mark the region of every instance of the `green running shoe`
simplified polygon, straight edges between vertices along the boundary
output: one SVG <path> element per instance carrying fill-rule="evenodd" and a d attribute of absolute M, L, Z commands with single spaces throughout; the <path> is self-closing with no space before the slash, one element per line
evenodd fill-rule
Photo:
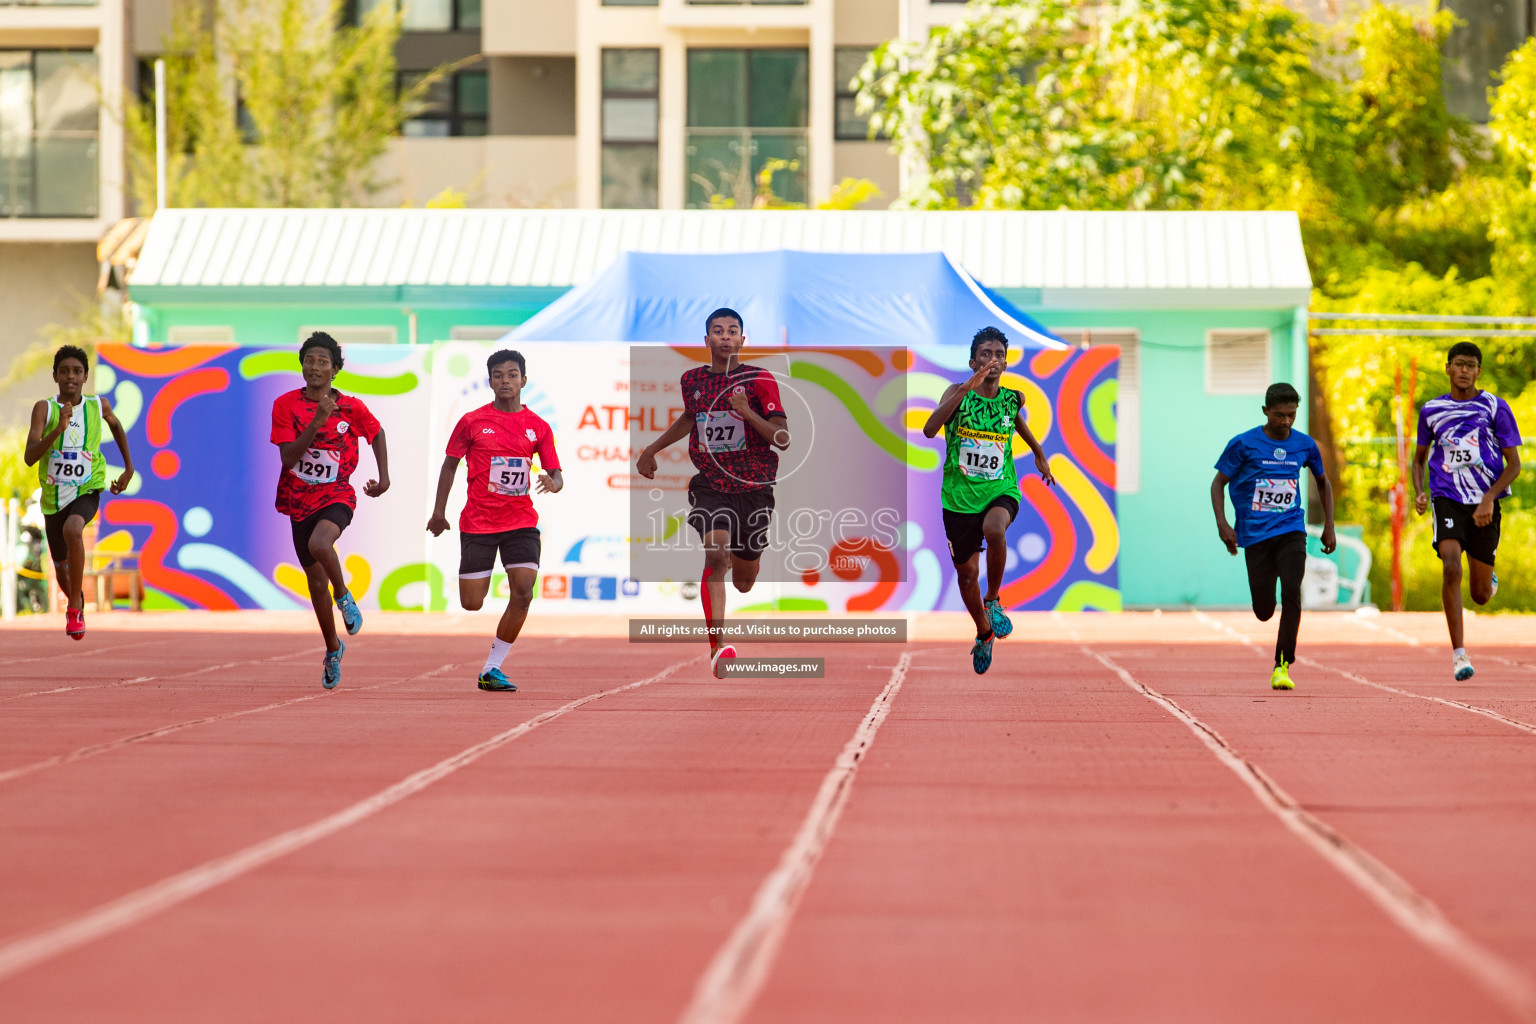
<path fill-rule="evenodd" d="M 1282 662 L 1273 669 L 1270 682 L 1272 689 L 1277 690 L 1294 690 L 1294 684 L 1288 674 L 1288 668 L 1282 657 Z"/>
<path fill-rule="evenodd" d="M 998 599 L 985 602 L 984 609 L 988 615 L 993 634 L 998 639 L 1007 638 L 1013 630 L 1013 624 L 1004 611 Z"/>
<path fill-rule="evenodd" d="M 994 637 L 990 635 L 984 639 L 977 638 L 971 652 L 974 670 L 976 674 L 983 674 L 989 669 L 992 662 L 992 649 Z"/>
<path fill-rule="evenodd" d="M 478 684 L 479 689 L 487 691 L 508 692 L 516 692 L 517 688 L 499 668 L 492 668 L 479 675 Z"/>

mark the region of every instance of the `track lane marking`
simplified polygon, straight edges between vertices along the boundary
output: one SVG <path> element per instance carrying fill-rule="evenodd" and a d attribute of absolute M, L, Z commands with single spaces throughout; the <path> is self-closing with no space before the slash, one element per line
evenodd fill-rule
<path fill-rule="evenodd" d="M 742 1018 L 764 985 L 793 916 L 849 799 L 857 772 L 903 684 L 915 651 L 902 652 L 885 685 L 826 775 L 797 833 L 780 858 L 777 868 L 764 879 L 755 894 L 750 908 L 715 955 L 697 984 L 692 1000 L 679 1019 L 680 1024 L 732 1024 Z"/>
<path fill-rule="evenodd" d="M 412 677 L 366 686 L 313 693 L 263 705 L 163 726 L 135 734 L 79 748 L 69 753 L 57 755 L 11 769 L 0 771 L 0 784 L 49 768 L 72 764 L 137 743 L 169 735 L 198 726 L 225 721 L 339 694 L 365 692 L 430 679 L 450 670 L 473 664 L 473 661 L 450 663 Z"/>
<path fill-rule="evenodd" d="M 1418 693 L 1370 680 L 1363 676 L 1308 657 L 1297 657 L 1297 664 L 1304 664 L 1332 672 L 1358 684 L 1399 695 L 1442 705 L 1476 714 L 1532 735 L 1536 735 L 1536 725 L 1509 717 L 1487 708 L 1461 701 Z M 1196 610 L 1194 614 L 1201 620 L 1236 637 L 1241 642 L 1261 654 L 1266 654 L 1255 642 L 1228 626 Z"/>
<path fill-rule="evenodd" d="M 665 679 L 680 669 L 701 659 L 697 657 L 674 664 L 644 679 L 592 693 L 545 712 L 463 750 L 333 814 L 180 873 L 126 895 L 38 933 L 0 946 L 0 981 L 95 940 L 120 931 L 376 815 L 520 737 L 587 704 Z"/>
<path fill-rule="evenodd" d="M 1309 812 L 1254 763 L 1243 757 L 1214 730 L 1174 701 L 1146 685 L 1114 661 L 1083 644 L 1082 651 L 1116 674 L 1126 686 L 1158 705 L 1187 727 L 1211 752 L 1247 786 L 1259 802 L 1407 932 L 1478 984 L 1487 994 L 1525 1021 L 1536 1021 L 1536 988 L 1523 972 L 1455 927 L 1435 904 L 1384 863 Z"/>
<path fill-rule="evenodd" d="M 99 647 L 91 648 L 71 654 L 59 653 L 51 655 L 30 657 L 10 660 L 5 663 L 9 666 L 32 663 L 42 661 L 57 661 L 66 660 L 73 661 L 79 658 L 101 653 L 114 653 L 134 648 L 164 643 L 163 639 L 137 642 L 112 647 Z"/>
<path fill-rule="evenodd" d="M 77 691 L 112 688 L 150 681 L 179 679 L 211 672 L 219 671 L 244 665 L 266 664 L 304 656 L 313 652 L 303 651 L 282 654 L 260 659 L 248 659 L 211 666 L 200 667 L 172 675 L 164 676 L 142 676 L 108 683 L 59 687 L 47 690 L 33 691 L 0 698 L 0 702 L 30 697 Z"/>

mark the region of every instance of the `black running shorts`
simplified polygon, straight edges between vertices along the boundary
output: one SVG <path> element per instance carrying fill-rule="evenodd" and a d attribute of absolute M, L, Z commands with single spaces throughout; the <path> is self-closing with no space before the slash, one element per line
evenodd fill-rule
<path fill-rule="evenodd" d="M 691 479 L 688 490 L 690 506 L 687 521 L 702 539 L 711 532 L 726 531 L 729 535 L 729 546 L 735 556 L 747 561 L 757 561 L 766 547 L 767 533 L 775 503 L 773 489 L 769 487 L 743 492 L 721 492 L 709 487 L 699 475 Z"/>
<path fill-rule="evenodd" d="M 64 527 L 68 519 L 73 516 L 80 516 L 85 524 L 89 524 L 97 514 L 102 491 L 98 490 L 77 496 L 73 501 L 56 513 L 44 515 L 47 544 L 51 558 L 57 564 L 62 564 L 67 561 L 67 552 Z"/>
<path fill-rule="evenodd" d="M 1017 496 L 1010 494 L 1002 494 L 992 500 L 983 510 L 973 513 L 958 512 L 947 509 L 942 510 L 943 521 L 953 563 L 958 566 L 966 563 L 984 547 L 983 527 L 987 512 L 996 507 L 1005 508 L 1009 514 L 1009 526 L 1017 517 L 1020 505 Z"/>
<path fill-rule="evenodd" d="M 498 552 L 504 568 L 508 570 L 519 568 L 538 569 L 541 555 L 541 538 L 539 529 L 534 526 L 486 534 L 460 533 L 461 559 L 459 570 L 459 579 L 485 579 L 492 576 Z"/>
<path fill-rule="evenodd" d="M 1498 500 L 1493 501 L 1493 517 L 1487 526 L 1479 527 L 1474 522 L 1475 504 L 1465 504 L 1446 497 L 1434 496 L 1431 502 L 1435 522 L 1432 542 L 1438 557 L 1440 553 L 1439 543 L 1446 540 L 1456 540 L 1468 556 L 1490 566 L 1494 566 L 1501 528 L 1501 506 Z"/>
<path fill-rule="evenodd" d="M 306 518 L 292 522 L 292 531 L 295 550 L 301 567 L 307 569 L 319 561 L 310 553 L 309 546 L 312 535 L 319 523 L 323 521 L 333 522 L 343 531 L 349 526 L 355 510 L 345 504 L 334 503 L 325 506 Z"/>

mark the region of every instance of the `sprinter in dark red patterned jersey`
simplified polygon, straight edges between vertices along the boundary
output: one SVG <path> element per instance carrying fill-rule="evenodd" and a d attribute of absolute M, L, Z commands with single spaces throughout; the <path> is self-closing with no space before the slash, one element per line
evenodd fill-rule
<path fill-rule="evenodd" d="M 498 552 L 508 576 L 510 601 L 498 624 L 489 655 L 477 682 L 480 690 L 516 691 L 501 667 L 526 618 L 539 566 L 541 545 L 538 517 L 529 492 L 556 493 L 563 489 L 563 478 L 549 423 L 521 404 L 520 394 L 527 381 L 525 357 L 513 350 L 498 350 L 486 360 L 493 402 L 463 415 L 449 438 L 428 530 L 437 537 L 449 528 L 445 510 L 460 459 L 468 457 L 467 501 L 460 517 L 461 553 L 459 580 L 461 606 L 470 611 L 479 610 L 488 592 Z M 533 478 L 535 455 L 543 472 Z"/>
<path fill-rule="evenodd" d="M 321 683 L 330 690 L 340 682 L 340 661 L 346 649 L 336 630 L 331 605 L 332 593 L 350 636 L 362 627 L 362 616 L 346 585 L 334 544 L 352 519 L 357 499 L 349 478 L 358 466 L 358 437 L 368 441 L 373 449 L 379 477 L 363 486 L 370 498 L 382 495 L 390 486 L 384 430 L 360 399 L 337 392 L 331 383 L 344 364 L 340 346 L 330 335 L 316 331 L 300 347 L 300 361 L 306 387 L 278 396 L 273 406 L 270 441 L 280 448 L 282 467 L 277 490 L 276 509 L 291 518 L 295 552 L 306 574 L 311 600 L 327 647 Z"/>
<path fill-rule="evenodd" d="M 725 609 L 724 579 L 728 569 L 737 590 L 748 593 L 756 580 L 772 511 L 779 452 L 791 442 L 776 381 L 769 371 L 737 360 L 746 339 L 742 317 L 732 309 L 721 307 L 707 317 L 705 339 L 711 354 L 711 366 L 694 368 L 681 375 L 684 414 L 639 454 L 636 471 L 649 480 L 655 476 L 656 454 L 688 434 L 690 458 L 698 472 L 689 483 L 689 524 L 698 532 L 706 550 L 701 591 L 715 677 L 723 678 L 722 660 L 736 657 L 736 650 L 719 636 Z"/>

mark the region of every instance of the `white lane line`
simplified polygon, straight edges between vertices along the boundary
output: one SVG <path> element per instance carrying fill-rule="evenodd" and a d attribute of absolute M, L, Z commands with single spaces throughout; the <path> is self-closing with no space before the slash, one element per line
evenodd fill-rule
<path fill-rule="evenodd" d="M 76 749 L 70 753 L 58 755 L 0 772 L 0 784 L 49 768 L 71 764 L 133 744 L 170 735 L 193 727 L 225 721 L 331 696 L 367 691 L 429 679 L 474 662 L 462 662 L 445 665 L 412 677 L 366 686 L 314 693 L 264 705 L 172 724 Z"/>
<path fill-rule="evenodd" d="M 329 816 L 193 868 L 105 904 L 44 931 L 0 946 L 0 980 L 95 940 L 130 927 L 179 904 L 365 820 L 419 792 L 508 743 L 591 702 L 660 681 L 699 658 L 673 664 L 652 676 L 578 698 L 527 720 L 447 758 Z"/>
<path fill-rule="evenodd" d="M 301 651 L 282 654 L 260 659 L 250 659 L 210 666 L 202 666 L 176 674 L 165 676 L 143 676 L 107 683 L 59 687 L 47 690 L 33 691 L 0 698 L 0 702 L 30 697 L 76 691 L 112 688 L 150 681 L 161 681 L 179 679 L 228 669 L 245 665 L 254 665 L 265 664 L 313 655 L 311 651 Z"/>
<path fill-rule="evenodd" d="M 1309 658 L 1301 657 L 1298 662 L 1331 671 L 1359 684 L 1396 694 L 1471 712 L 1531 734 L 1536 735 L 1536 725 L 1507 717 L 1493 710 L 1464 702 L 1417 693 L 1370 680 L 1360 675 Z"/>
<path fill-rule="evenodd" d="M 76 652 L 62 652 L 44 656 L 39 656 L 7 660 L 6 667 L 42 661 L 47 662 L 57 662 L 66 661 L 72 663 L 80 658 L 96 654 L 110 653 L 114 654 L 128 649 L 164 643 L 161 639 L 160 640 L 142 641 L 111 647 L 95 647 Z"/>
<path fill-rule="evenodd" d="M 1417 693 L 1370 680 L 1358 674 L 1306 657 L 1298 657 L 1296 662 L 1333 672 L 1353 682 L 1387 692 L 1474 713 L 1536 736 L 1536 725 L 1508 717 L 1490 709 L 1464 702 Z M 1197 610 L 1194 615 L 1220 630 L 1230 633 L 1248 646 L 1263 653 L 1254 642 L 1222 623 Z"/>
<path fill-rule="evenodd" d="M 914 653 L 903 652 L 884 687 L 823 780 L 810 809 L 775 870 L 761 884 L 745 917 L 739 922 L 701 977 L 692 1000 L 679 1019 L 682 1024 L 732 1024 L 744 1016 L 765 982 L 796 909 L 848 801 L 860 763 L 869 750 L 906 677 Z"/>
<path fill-rule="evenodd" d="M 1411 646 L 1421 646 L 1421 641 L 1417 638 L 1392 627 L 1372 622 L 1367 618 L 1359 616 L 1354 616 L 1354 621 L 1360 626 L 1371 631 L 1396 637 Z"/>
<path fill-rule="evenodd" d="M 1290 830 L 1339 871 L 1404 930 L 1459 969 L 1497 1001 L 1526 1021 L 1536 1021 L 1536 988 L 1522 971 L 1481 945 L 1451 923 L 1431 900 L 1416 890 L 1396 872 L 1306 810 L 1259 767 L 1241 756 L 1214 730 L 1172 700 L 1143 683 L 1112 660 L 1083 645 L 1082 650 L 1115 673 L 1131 690 L 1138 692 L 1182 722 L 1217 758 L 1246 784 L 1257 800 Z"/>

